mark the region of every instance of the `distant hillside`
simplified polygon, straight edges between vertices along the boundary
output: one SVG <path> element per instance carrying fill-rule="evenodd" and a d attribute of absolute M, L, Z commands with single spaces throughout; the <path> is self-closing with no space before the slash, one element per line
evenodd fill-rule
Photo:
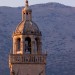
<path fill-rule="evenodd" d="M 73 7 L 66 6 L 58 3 L 46 3 L 48 4 L 44 4 L 32 5 L 31 7 L 33 11 L 33 20 L 38 26 L 42 33 L 43 51 L 47 51 L 48 52 L 47 61 L 46 71 L 47 75 L 75 75 L 75 8 Z M 16 27 L 19 23 L 21 20 L 21 11 L 22 7 L 15 8 L 7 7 L 0 7 L 0 75 L 9 75 L 8 61 L 8 57 L 10 50 L 12 47 L 12 34 Z"/>

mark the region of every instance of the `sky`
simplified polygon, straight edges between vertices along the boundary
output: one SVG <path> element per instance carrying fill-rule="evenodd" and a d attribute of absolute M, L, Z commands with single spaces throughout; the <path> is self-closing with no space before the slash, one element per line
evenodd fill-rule
<path fill-rule="evenodd" d="M 29 0 L 29 5 L 39 4 L 44 3 L 52 2 L 56 2 L 66 5 L 70 6 L 75 7 L 75 0 Z M 25 4 L 25 0 L 0 0 L 0 6 L 4 6 L 17 7 L 24 6 Z"/>

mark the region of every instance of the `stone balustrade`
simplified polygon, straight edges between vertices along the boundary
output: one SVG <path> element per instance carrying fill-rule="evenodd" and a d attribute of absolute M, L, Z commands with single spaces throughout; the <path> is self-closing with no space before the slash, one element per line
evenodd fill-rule
<path fill-rule="evenodd" d="M 36 54 L 24 54 L 26 55 L 18 54 L 11 54 L 10 53 L 9 58 L 10 63 L 15 64 L 24 64 L 22 63 L 26 64 L 24 63 L 29 64 L 29 63 L 32 64 L 30 63 L 35 64 L 46 64 L 46 54 L 38 54 L 40 55 Z"/>

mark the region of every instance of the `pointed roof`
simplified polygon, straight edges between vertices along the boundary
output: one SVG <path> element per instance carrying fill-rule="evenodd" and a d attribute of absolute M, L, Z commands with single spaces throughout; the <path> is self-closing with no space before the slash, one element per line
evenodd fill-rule
<path fill-rule="evenodd" d="M 24 20 L 16 27 L 15 34 L 22 34 L 20 35 L 24 34 L 22 35 L 29 35 L 27 34 L 35 35 L 33 34 L 37 35 L 41 35 L 41 33 L 36 23 L 35 23 L 31 20 Z M 25 5 L 25 10 L 24 8 L 23 12 L 26 12 L 26 13 L 24 13 L 25 15 L 22 17 L 26 17 L 25 16 L 28 11 L 29 12 L 31 11 L 30 7 L 29 9 L 28 0 L 26 0 Z M 29 16 L 28 15 L 28 17 L 29 17 Z"/>

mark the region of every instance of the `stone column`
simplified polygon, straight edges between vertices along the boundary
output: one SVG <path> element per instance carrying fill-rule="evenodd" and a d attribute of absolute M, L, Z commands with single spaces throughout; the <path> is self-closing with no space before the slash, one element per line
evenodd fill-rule
<path fill-rule="evenodd" d="M 17 47 L 17 43 L 15 38 L 13 38 L 13 54 L 16 54 Z"/>
<path fill-rule="evenodd" d="M 35 52 L 35 40 L 33 35 L 31 38 L 31 53 L 34 54 Z"/>
<path fill-rule="evenodd" d="M 38 54 L 41 54 L 42 50 L 42 41 L 41 43 L 39 39 L 38 44 Z"/>
<path fill-rule="evenodd" d="M 34 54 L 35 45 L 35 41 L 31 41 L 31 54 Z"/>
<path fill-rule="evenodd" d="M 22 52 L 23 55 L 24 53 L 24 38 L 22 36 L 21 41 L 20 45 L 21 43 L 20 47 L 22 48 L 20 48 Z"/>

